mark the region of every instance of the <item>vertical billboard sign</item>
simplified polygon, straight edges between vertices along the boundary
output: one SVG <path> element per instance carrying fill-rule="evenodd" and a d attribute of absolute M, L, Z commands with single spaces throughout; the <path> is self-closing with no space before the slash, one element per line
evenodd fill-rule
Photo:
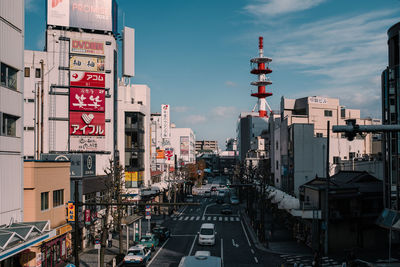
<path fill-rule="evenodd" d="M 101 30 L 106 31 L 112 31 L 116 29 L 117 19 L 117 7 L 115 1 L 111 0 L 47 0 L 47 24 L 51 25 L 67 27 L 73 27 L 85 29 Z"/>
<path fill-rule="evenodd" d="M 181 136 L 180 139 L 180 152 L 181 156 L 188 156 L 189 154 L 189 136 Z"/>
<path fill-rule="evenodd" d="M 162 138 L 168 139 L 169 137 L 170 139 L 170 106 L 168 105 L 161 105 L 161 124 Z"/>
<path fill-rule="evenodd" d="M 71 87 L 70 90 L 70 100 L 69 107 L 71 111 L 92 111 L 105 112 L 105 89 L 77 88 Z"/>
<path fill-rule="evenodd" d="M 123 57 L 122 68 L 123 76 L 129 77 L 133 77 L 135 73 L 134 66 L 135 68 L 135 32 L 134 28 L 124 27 L 123 38 Z"/>

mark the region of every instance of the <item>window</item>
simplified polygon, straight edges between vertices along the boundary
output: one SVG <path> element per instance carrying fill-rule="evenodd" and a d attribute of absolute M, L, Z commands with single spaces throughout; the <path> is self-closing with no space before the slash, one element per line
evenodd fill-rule
<path fill-rule="evenodd" d="M 53 191 L 53 207 L 57 207 L 63 205 L 64 203 L 64 191 L 62 188 L 61 190 L 57 190 Z"/>
<path fill-rule="evenodd" d="M 349 152 L 349 158 L 350 160 L 354 158 L 355 158 L 355 152 Z"/>
<path fill-rule="evenodd" d="M 279 148 L 279 144 L 277 140 L 276 142 L 276 150 L 280 149 Z"/>
<path fill-rule="evenodd" d="M 341 109 L 341 118 L 345 118 L 346 109 L 345 111 L 345 109 Z"/>
<path fill-rule="evenodd" d="M 30 68 L 29 67 L 25 67 L 24 70 L 24 77 L 30 77 Z"/>
<path fill-rule="evenodd" d="M 1 68 L 0 66 L 1 74 L 0 84 L 5 87 L 15 90 L 17 90 L 17 76 L 18 70 L 11 67 L 3 63 L 1 63 Z"/>
<path fill-rule="evenodd" d="M 318 138 L 322 138 L 323 136 L 323 134 L 321 133 L 316 133 L 316 137 Z"/>
<path fill-rule="evenodd" d="M 276 170 L 280 169 L 279 168 L 279 161 L 277 159 L 276 164 Z"/>
<path fill-rule="evenodd" d="M 35 78 L 40 78 L 41 76 L 41 69 L 40 68 L 36 68 L 35 71 Z"/>
<path fill-rule="evenodd" d="M 327 117 L 332 117 L 332 110 L 324 110 L 324 116 Z"/>
<path fill-rule="evenodd" d="M 333 164 L 340 164 L 341 158 L 337 156 L 334 156 L 333 159 Z"/>
<path fill-rule="evenodd" d="M 18 119 L 18 117 L 6 114 L 3 114 L 2 119 L 2 135 L 11 136 L 16 136 L 16 122 Z"/>
<path fill-rule="evenodd" d="M 45 192 L 41 193 L 41 210 L 43 211 L 49 209 L 49 192 Z"/>

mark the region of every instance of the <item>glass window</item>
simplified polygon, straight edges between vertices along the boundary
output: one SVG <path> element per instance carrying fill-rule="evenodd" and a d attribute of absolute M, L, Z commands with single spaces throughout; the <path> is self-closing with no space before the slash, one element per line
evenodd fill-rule
<path fill-rule="evenodd" d="M 2 123 L 2 135 L 11 136 L 16 136 L 16 123 L 18 119 L 18 117 L 6 114 L 3 114 Z"/>
<path fill-rule="evenodd" d="M 35 71 L 35 78 L 40 78 L 41 76 L 41 69 L 40 68 L 36 68 Z"/>
<path fill-rule="evenodd" d="M 41 194 L 41 209 L 42 211 L 45 210 L 49 209 L 49 192 L 44 192 L 42 193 Z"/>
<path fill-rule="evenodd" d="M 324 116 L 327 117 L 332 117 L 332 110 L 324 110 Z"/>
<path fill-rule="evenodd" d="M 323 134 L 321 133 L 316 133 L 316 137 L 318 138 L 322 138 L 323 136 Z"/>
<path fill-rule="evenodd" d="M 15 90 L 17 90 L 17 76 L 18 70 L 11 67 L 3 63 L 1 63 L 1 68 L 0 66 L 1 73 L 1 77 L 0 82 L 2 86 Z"/>
<path fill-rule="evenodd" d="M 30 68 L 29 67 L 25 67 L 24 70 L 24 77 L 30 77 Z"/>
<path fill-rule="evenodd" d="M 53 207 L 57 207 L 63 205 L 64 203 L 64 191 L 62 188 L 61 190 L 57 190 L 53 191 Z"/>

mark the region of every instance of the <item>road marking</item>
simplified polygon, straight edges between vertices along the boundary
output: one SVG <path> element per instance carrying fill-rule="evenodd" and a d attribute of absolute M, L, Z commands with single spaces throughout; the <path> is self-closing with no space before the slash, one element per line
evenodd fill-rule
<path fill-rule="evenodd" d="M 205 208 L 203 214 L 203 218 L 205 215 L 208 207 L 211 206 L 216 205 L 216 203 L 210 203 L 212 204 L 208 204 Z"/>
<path fill-rule="evenodd" d="M 235 243 L 234 239 L 232 239 L 232 245 L 237 248 L 239 247 L 239 245 Z"/>
<path fill-rule="evenodd" d="M 200 218 L 200 216 L 197 216 L 196 218 L 197 222 Z"/>
<path fill-rule="evenodd" d="M 182 210 L 178 215 L 178 216 L 182 215 L 184 211 L 185 211 L 188 206 L 185 206 Z"/>
<path fill-rule="evenodd" d="M 205 217 L 203 215 L 202 220 L 205 220 Z"/>
<path fill-rule="evenodd" d="M 190 212 L 194 211 L 193 210 L 192 207 L 189 211 Z"/>
<path fill-rule="evenodd" d="M 193 215 L 190 219 L 191 221 L 194 220 L 195 217 Z"/>
<path fill-rule="evenodd" d="M 184 217 L 179 217 L 178 221 L 179 219 L 181 221 L 183 218 Z"/>
<path fill-rule="evenodd" d="M 223 266 L 223 240 L 221 237 L 221 260 Z"/>
<path fill-rule="evenodd" d="M 189 216 L 186 216 L 184 220 L 187 221 L 189 218 Z"/>
<path fill-rule="evenodd" d="M 208 216 L 207 220 L 211 220 L 211 218 L 212 217 Z"/>
<path fill-rule="evenodd" d="M 190 256 L 194 247 L 195 242 L 197 238 L 197 235 L 195 235 L 194 240 L 193 240 L 191 248 L 189 252 L 188 256 Z"/>
<path fill-rule="evenodd" d="M 245 235 L 249 245 L 251 248 L 251 243 L 250 242 L 247 234 L 242 221 L 240 221 Z"/>
<path fill-rule="evenodd" d="M 162 249 L 163 249 L 166 244 L 170 239 L 169 237 L 160 248 L 154 256 L 150 261 L 148 265 L 149 267 L 158 255 Z"/>
<path fill-rule="evenodd" d="M 252 254 L 254 254 L 255 253 L 253 249 L 251 249 Z"/>
<path fill-rule="evenodd" d="M 240 221 L 240 218 L 238 217 L 236 217 L 236 221 Z"/>
<path fill-rule="evenodd" d="M 228 221 L 228 217 L 225 217 L 225 221 Z"/>
<path fill-rule="evenodd" d="M 255 262 L 258 264 L 258 260 L 257 257 L 254 257 Z"/>
<path fill-rule="evenodd" d="M 221 217 L 219 217 L 219 221 L 222 221 L 223 218 Z"/>
<path fill-rule="evenodd" d="M 217 217 L 213 217 L 214 222 L 215 221 Z"/>
<path fill-rule="evenodd" d="M 234 218 L 232 217 L 229 218 L 231 219 L 229 220 L 234 221 Z"/>
<path fill-rule="evenodd" d="M 197 235 L 194 234 L 183 234 L 177 235 L 173 234 L 175 235 L 171 235 L 171 237 L 192 237 Z"/>
<path fill-rule="evenodd" d="M 178 218 L 174 217 L 173 220 L 176 221 L 177 219 Z"/>

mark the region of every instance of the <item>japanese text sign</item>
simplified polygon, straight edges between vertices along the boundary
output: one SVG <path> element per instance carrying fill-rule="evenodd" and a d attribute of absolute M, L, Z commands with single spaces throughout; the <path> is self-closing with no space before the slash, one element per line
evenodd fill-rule
<path fill-rule="evenodd" d="M 69 104 L 70 110 L 79 111 L 98 111 L 105 112 L 105 90 L 103 89 L 76 88 L 71 87 L 70 90 L 70 102 Z"/>
<path fill-rule="evenodd" d="M 105 136 L 105 113 L 87 112 L 74 112 L 70 111 L 70 127 L 69 131 L 70 135 L 78 135 L 99 136 Z"/>
<path fill-rule="evenodd" d="M 71 71 L 70 74 L 70 85 L 73 86 L 97 87 L 105 88 L 105 74 L 103 73 L 86 72 L 80 71 Z"/>
<path fill-rule="evenodd" d="M 67 209 L 68 214 L 67 215 L 67 220 L 70 221 L 74 221 L 75 219 L 75 206 L 73 202 L 68 202 Z"/>

